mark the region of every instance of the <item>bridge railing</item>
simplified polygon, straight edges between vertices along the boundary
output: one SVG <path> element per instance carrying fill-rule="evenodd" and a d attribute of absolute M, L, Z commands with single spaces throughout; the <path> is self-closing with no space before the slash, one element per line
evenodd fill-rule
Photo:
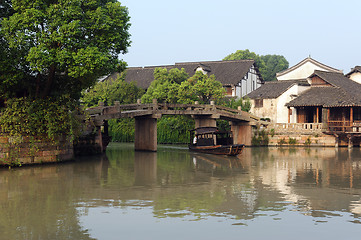
<path fill-rule="evenodd" d="M 99 115 L 104 114 L 104 110 L 117 109 L 118 111 L 141 110 L 216 110 L 223 111 L 234 114 L 240 114 L 244 111 L 216 105 L 212 104 L 182 104 L 162 103 L 158 103 L 142 104 L 136 103 L 138 104 L 127 104 L 119 105 L 121 104 L 116 104 L 112 106 L 105 106 L 100 104 L 100 106 L 87 109 L 88 113 L 92 115 Z"/>
<path fill-rule="evenodd" d="M 98 119 L 116 118 L 123 114 L 122 118 L 123 117 L 133 117 L 152 114 L 169 115 L 197 115 L 212 114 L 219 115 L 223 119 L 231 121 L 244 121 L 251 122 L 252 125 L 258 124 L 267 125 L 268 123 L 262 121 L 261 122 L 259 118 L 241 110 L 242 109 L 235 109 L 227 107 L 215 105 L 213 101 L 211 104 L 198 104 L 197 102 L 194 104 L 184 104 L 162 103 L 158 103 L 154 100 L 153 103 L 145 104 L 141 104 L 138 100 L 138 103 L 134 104 L 128 104 L 120 105 L 118 101 L 112 106 L 104 106 L 104 104 L 99 104 L 99 106 L 87 109 L 88 114 L 93 117 L 102 116 Z"/>

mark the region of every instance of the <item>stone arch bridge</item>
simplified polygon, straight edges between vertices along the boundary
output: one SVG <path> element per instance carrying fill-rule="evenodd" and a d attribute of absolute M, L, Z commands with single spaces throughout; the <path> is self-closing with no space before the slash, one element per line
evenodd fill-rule
<path fill-rule="evenodd" d="M 89 108 L 86 111 L 90 119 L 91 125 L 96 128 L 96 143 L 100 145 L 101 151 L 104 151 L 109 141 L 107 121 L 111 119 L 128 118 L 135 118 L 135 150 L 152 151 L 157 151 L 157 120 L 164 115 L 187 115 L 192 117 L 195 121 L 195 128 L 202 127 L 216 126 L 216 120 L 219 119 L 229 120 L 235 144 L 240 144 L 251 145 L 252 131 L 252 126 L 259 124 L 266 124 L 266 122 L 261 121 L 256 117 L 248 113 L 243 111 L 216 105 L 213 103 L 205 105 L 194 103 L 196 104 L 176 104 L 158 103 L 154 99 L 152 104 L 141 104 L 138 100 L 138 104 L 132 104 L 120 105 L 119 102 L 115 102 L 114 106 L 105 106 L 101 102 L 98 107 Z"/>

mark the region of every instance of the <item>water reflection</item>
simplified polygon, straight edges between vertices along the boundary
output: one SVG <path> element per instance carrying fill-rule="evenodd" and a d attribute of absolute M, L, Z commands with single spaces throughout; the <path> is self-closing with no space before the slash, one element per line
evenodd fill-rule
<path fill-rule="evenodd" d="M 132 208 L 150 214 L 153 219 L 178 219 L 210 221 L 209 218 L 229 219 L 231 224 L 247 226 L 253 220 L 265 218 L 275 221 L 293 221 L 289 214 L 296 212 L 300 215 L 310 217 L 315 224 L 325 223 L 339 219 L 339 224 L 350 224 L 361 223 L 361 154 L 360 149 L 308 148 L 289 149 L 285 148 L 247 148 L 242 155 L 237 158 L 191 153 L 185 148 L 174 146 L 160 146 L 158 153 L 134 152 L 132 145 L 124 144 L 113 144 L 108 150 L 106 155 L 89 158 L 80 158 L 72 163 L 13 169 L 0 169 L 0 225 L 1 239 L 94 239 L 88 226 L 93 218 L 93 228 L 99 230 L 99 218 L 105 218 L 120 209 L 125 212 L 116 215 L 131 219 L 137 214 L 129 212 Z"/>

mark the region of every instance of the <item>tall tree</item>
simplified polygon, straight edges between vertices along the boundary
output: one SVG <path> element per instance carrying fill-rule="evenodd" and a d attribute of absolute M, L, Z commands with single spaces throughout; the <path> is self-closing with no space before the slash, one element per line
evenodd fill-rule
<path fill-rule="evenodd" d="M 125 82 L 125 74 L 127 73 L 122 73 L 116 80 L 110 81 L 106 81 L 97 83 L 91 88 L 83 92 L 81 100 L 82 104 L 86 107 L 93 107 L 98 106 L 99 101 L 104 102 L 107 106 L 113 105 L 115 101 L 118 101 L 122 104 L 127 104 L 136 103 L 139 98 L 144 94 L 144 90 L 136 86 L 135 82 Z"/>
<path fill-rule="evenodd" d="M 261 58 L 263 61 L 265 65 L 265 70 L 263 73 L 262 77 L 267 81 L 273 81 L 277 80 L 276 77 L 276 73 L 280 72 L 288 68 L 289 67 L 289 63 L 288 62 L 283 56 L 279 55 L 263 55 L 265 56 L 261 56 Z"/>
<path fill-rule="evenodd" d="M 180 70 L 176 68 L 168 70 L 165 68 L 156 68 L 154 71 L 154 80 L 151 84 L 147 91 L 142 97 L 142 101 L 147 103 L 151 103 L 152 99 L 156 99 L 160 102 L 171 103 L 176 103 L 178 100 L 178 90 L 181 83 L 185 81 L 190 77 L 188 75 L 183 68 Z"/>
<path fill-rule="evenodd" d="M 1 21 L 1 33 L 5 46 L 6 57 L 13 56 L 7 65 L 1 58 L 0 97 L 4 98 L 8 97 L 27 96 L 35 98 L 44 98 L 48 96 L 54 96 L 69 94 L 74 98 L 78 98 L 82 89 L 90 87 L 98 78 L 115 70 L 120 70 L 126 66 L 124 62 L 118 59 L 119 53 L 126 53 L 130 44 L 128 31 L 130 26 L 129 21 L 128 10 L 116 0 L 91 0 L 87 1 L 79 0 L 11 0 L 11 7 L 14 12 L 11 16 L 5 16 Z M 4 6 L 8 8 L 10 2 L 6 0 Z"/>
<path fill-rule="evenodd" d="M 276 79 L 276 73 L 280 72 L 288 68 L 289 64 L 288 62 L 283 56 L 279 55 L 259 55 L 246 49 L 247 50 L 238 50 L 234 53 L 230 54 L 223 59 L 224 60 L 234 60 L 251 59 L 255 60 L 256 65 L 258 68 L 262 76 L 265 81 L 275 81 Z"/>
<path fill-rule="evenodd" d="M 185 103 L 192 104 L 197 101 L 202 104 L 208 104 L 212 101 L 218 102 L 225 97 L 225 90 L 220 82 L 217 81 L 214 75 L 209 76 L 205 74 L 204 75 L 201 71 L 197 71 L 193 76 L 186 81 L 182 82 L 179 88 L 178 93 L 178 103 Z"/>

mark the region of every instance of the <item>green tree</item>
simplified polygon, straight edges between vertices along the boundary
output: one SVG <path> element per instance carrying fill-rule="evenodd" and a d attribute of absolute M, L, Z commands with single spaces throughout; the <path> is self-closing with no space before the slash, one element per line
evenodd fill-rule
<path fill-rule="evenodd" d="M 100 82 L 96 84 L 91 88 L 86 91 L 84 91 L 81 100 L 82 104 L 86 107 L 92 107 L 97 106 L 100 101 L 105 103 L 105 105 L 113 105 L 114 101 L 118 101 L 122 104 L 127 104 L 136 103 L 137 99 L 142 98 L 140 97 L 144 94 L 144 90 L 136 86 L 135 82 L 125 82 L 125 74 L 120 75 L 116 80 L 112 81 L 108 81 Z"/>
<path fill-rule="evenodd" d="M 186 81 L 182 82 L 179 88 L 178 93 L 178 103 L 193 104 L 195 101 L 199 101 L 200 104 L 209 104 L 211 100 L 219 103 L 225 96 L 225 90 L 220 82 L 217 81 L 214 75 L 209 76 L 199 71 L 197 71 L 193 76 Z"/>
<path fill-rule="evenodd" d="M 224 60 L 234 60 L 251 59 L 255 60 L 255 63 L 259 70 L 261 74 L 261 75 L 265 81 L 275 81 L 276 79 L 276 73 L 280 72 L 288 68 L 289 64 L 287 60 L 283 56 L 279 55 L 259 55 L 246 49 L 247 50 L 238 50 L 234 53 L 230 54 L 223 59 Z"/>
<path fill-rule="evenodd" d="M 178 99 L 178 90 L 182 82 L 186 81 L 189 77 L 183 68 L 180 70 L 176 68 L 168 70 L 165 68 L 156 68 L 154 71 L 154 80 L 151 84 L 147 91 L 142 97 L 142 102 L 147 103 L 151 103 L 153 99 L 157 99 L 158 102 L 171 103 L 176 103 Z"/>
<path fill-rule="evenodd" d="M 87 1 L 79 0 L 31 0 L 11 0 L 11 6 L 14 13 L 5 15 L 1 20 L 2 52 L 6 52 L 5 58 L 12 57 L 7 65 L 1 58 L 0 93 L 0 97 L 5 98 L 9 97 L 28 96 L 34 98 L 44 98 L 48 96 L 57 96 L 69 94 L 74 98 L 78 98 L 82 89 L 86 89 L 95 83 L 96 79 L 113 71 L 123 69 L 126 64 L 117 58 L 120 53 L 126 53 L 130 43 L 128 30 L 130 26 L 129 21 L 128 10 L 116 0 L 91 0 Z M 5 4 L 1 6 L 10 7 Z M 4 3 L 9 4 L 8 0 Z M 6 13 L 12 12 L 7 10 Z"/>
<path fill-rule="evenodd" d="M 136 103 L 137 99 L 141 98 L 144 93 L 143 89 L 136 86 L 135 82 L 125 82 L 125 78 L 126 72 L 123 72 L 116 80 L 110 81 L 100 82 L 94 85 L 90 90 L 84 91 L 81 100 L 82 104 L 86 107 L 91 107 L 98 106 L 99 101 L 105 102 L 105 105 L 113 105 L 114 101 L 118 101 L 122 104 L 127 104 Z M 110 119 L 109 122 L 109 133 L 112 138 L 112 141 L 121 142 L 127 142 L 134 141 L 134 119 Z"/>
<path fill-rule="evenodd" d="M 261 57 L 257 54 L 253 52 L 251 52 L 247 49 L 245 50 L 238 50 L 234 53 L 232 53 L 225 57 L 223 60 L 243 60 L 250 59 L 255 60 L 255 63 L 261 73 L 262 74 L 265 70 L 265 66 L 264 62 Z"/>
<path fill-rule="evenodd" d="M 280 72 L 288 68 L 289 67 L 289 63 L 288 62 L 283 56 L 279 55 L 263 55 L 265 56 L 261 56 L 261 58 L 263 61 L 265 65 L 265 71 L 262 73 L 262 77 L 266 80 L 264 81 L 273 81 L 277 80 L 276 77 L 276 73 Z"/>
<path fill-rule="evenodd" d="M 224 99 L 223 103 L 222 101 L 222 105 L 223 105 L 230 108 L 237 109 L 239 108 L 237 107 L 241 107 L 241 110 L 244 111 L 249 112 L 251 107 L 251 103 L 249 98 L 245 97 L 247 98 L 243 98 L 235 99 L 234 98 L 228 99 Z"/>

